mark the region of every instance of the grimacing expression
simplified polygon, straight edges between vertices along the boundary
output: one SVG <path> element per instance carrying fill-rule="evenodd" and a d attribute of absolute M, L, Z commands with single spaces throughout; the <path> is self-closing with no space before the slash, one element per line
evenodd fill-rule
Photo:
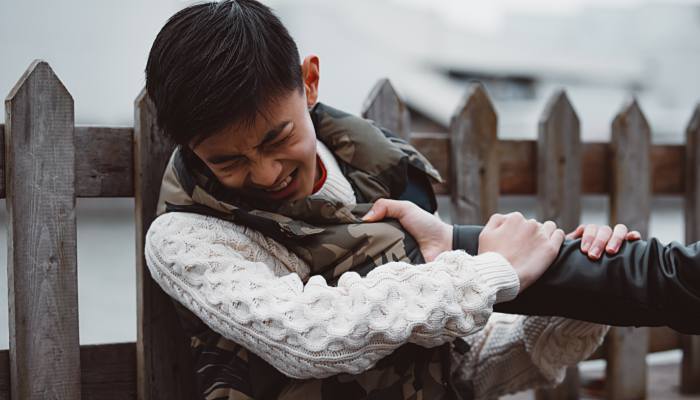
<path fill-rule="evenodd" d="M 268 107 L 264 115 L 259 114 L 252 125 L 232 124 L 190 148 L 202 160 L 225 187 L 242 190 L 249 196 L 260 197 L 276 200 L 296 200 L 311 195 L 316 176 L 316 139 L 314 127 L 308 111 L 306 98 L 303 91 L 295 91 L 281 97 Z"/>

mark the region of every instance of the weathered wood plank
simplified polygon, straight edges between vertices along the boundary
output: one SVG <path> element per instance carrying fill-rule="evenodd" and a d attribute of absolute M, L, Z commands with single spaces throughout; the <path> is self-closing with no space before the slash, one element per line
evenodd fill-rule
<path fill-rule="evenodd" d="M 11 394 L 13 399 L 80 399 L 80 379 L 75 202 L 75 155 L 73 99 L 46 62 L 34 61 L 10 93 L 5 103 L 7 125 L 5 147 L 7 166 L 6 175 L 8 222 L 8 273 Z"/>
<path fill-rule="evenodd" d="M 174 146 L 162 133 L 156 124 L 154 107 L 144 89 L 135 101 L 134 164 L 135 179 L 136 252 L 137 302 L 137 341 L 136 348 L 138 371 L 137 386 L 139 400 L 171 400 L 195 398 L 193 389 L 195 380 L 190 358 L 189 340 L 183 332 L 171 300 L 151 278 L 144 257 L 145 235 L 155 216 L 162 174 Z"/>
<path fill-rule="evenodd" d="M 79 197 L 133 197 L 133 128 L 83 127 L 75 127 L 77 152 L 76 159 L 76 175 L 77 193 Z"/>
<path fill-rule="evenodd" d="M 131 144 L 125 146 L 133 137 L 133 128 L 76 127 L 76 142 L 80 144 L 81 151 L 76 156 L 76 188 L 78 197 L 133 197 L 133 153 Z M 537 183 L 537 142 L 528 140 L 501 140 L 498 144 L 500 180 L 499 185 L 501 194 L 535 194 Z M 653 145 L 652 150 L 652 164 L 653 194 L 679 195 L 684 193 L 685 150 L 683 145 Z M 582 144 L 582 194 L 603 194 L 608 192 L 609 184 L 609 144 L 605 143 L 588 142 Z M 415 133 L 411 133 L 411 142 L 428 157 L 445 179 L 445 183 L 434 186 L 438 194 L 449 194 L 449 173 L 449 135 L 445 133 Z M 98 160 L 97 165 L 87 155 L 94 155 L 105 151 L 109 157 Z M 0 153 L 0 177 L 4 172 L 4 154 Z M 0 199 L 5 197 L 4 181 L 0 181 Z M 0 143 L 4 138 L 4 126 L 0 123 Z"/>
<path fill-rule="evenodd" d="M 650 158 L 651 136 L 649 126 L 636 100 L 633 100 L 616 116 L 612 124 L 611 148 L 612 152 L 612 174 L 610 219 L 611 225 L 621 223 L 639 231 L 643 237 L 648 236 L 648 232 L 651 204 L 651 173 Z M 648 328 L 625 328 L 612 328 L 607 337 L 607 371 L 606 390 L 608 399 L 641 399 L 646 396 L 647 370 L 646 359 L 649 337 Z"/>
<path fill-rule="evenodd" d="M 700 104 L 698 104 L 686 130 L 686 170 L 685 179 L 686 184 L 685 215 L 685 229 L 686 243 L 700 242 Z M 684 336 L 683 341 L 683 357 L 681 369 L 681 392 L 686 393 L 700 393 L 700 336 Z"/>
<path fill-rule="evenodd" d="M 131 343 L 117 343 L 98 345 L 80 346 L 81 381 L 82 385 L 82 400 L 113 400 L 136 399 L 136 376 L 135 343 Z M 0 400 L 10 400 L 9 350 L 1 350 L 0 355 Z"/>
<path fill-rule="evenodd" d="M 528 140 L 499 140 L 498 147 L 500 176 L 499 180 L 500 194 L 536 195 L 537 181 L 537 142 Z M 683 145 L 654 145 L 651 150 L 652 158 L 651 163 L 652 167 L 653 193 L 679 195 L 684 193 L 684 184 L 683 180 L 685 152 Z M 605 194 L 609 191 L 611 179 L 610 168 L 610 147 L 609 143 L 586 142 L 582 144 L 582 194 Z M 449 135 L 444 133 L 415 133 L 411 134 L 411 142 L 431 161 L 448 183 L 435 187 L 439 194 L 449 194 L 450 170 Z"/>
<path fill-rule="evenodd" d="M 136 399 L 136 348 L 135 343 L 116 343 L 85 346 L 81 346 L 82 396 L 82 400 L 109 400 Z"/>
<path fill-rule="evenodd" d="M 578 117 L 564 91 L 558 91 L 550 100 L 546 107 L 539 124 L 537 173 L 538 219 L 542 221 L 551 220 L 567 232 L 573 231 L 579 223 L 581 211 L 581 172 L 582 168 L 581 157 L 580 125 Z"/>
<path fill-rule="evenodd" d="M 127 127 L 75 127 L 75 139 L 77 148 L 75 173 L 76 177 L 76 192 L 78 197 L 133 197 L 133 128 Z M 4 177 L 0 183 L 0 198 L 5 198 L 4 167 L 4 153 L 0 151 L 0 176 Z M 0 124 L 0 145 L 4 140 L 4 125 Z"/>
<path fill-rule="evenodd" d="M 409 140 L 411 132 L 410 123 L 410 116 L 408 108 L 404 102 L 393 87 L 388 79 L 384 78 L 378 81 L 373 88 L 362 106 L 361 116 L 375 121 L 384 127 L 395 133 L 405 140 Z"/>
<path fill-rule="evenodd" d="M 540 119 L 537 146 L 537 191 L 538 205 L 537 216 L 540 221 L 551 220 L 567 232 L 573 231 L 579 223 L 581 211 L 581 156 L 580 123 L 577 115 L 564 91 L 558 91 L 550 98 Z M 568 368 L 563 382 L 554 388 L 536 390 L 536 400 L 576 399 L 579 397 L 580 380 L 577 365 Z"/>
<path fill-rule="evenodd" d="M 499 174 L 497 130 L 497 118 L 495 110 L 482 84 L 474 84 L 469 89 L 452 117 L 450 128 L 450 141 L 449 152 L 451 156 L 450 165 L 450 178 L 452 214 L 453 222 L 469 224 L 484 223 L 497 209 Z"/>

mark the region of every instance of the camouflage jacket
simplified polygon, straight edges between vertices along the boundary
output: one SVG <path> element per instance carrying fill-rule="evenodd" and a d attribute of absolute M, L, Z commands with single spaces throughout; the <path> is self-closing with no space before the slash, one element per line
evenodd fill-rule
<path fill-rule="evenodd" d="M 225 188 L 193 153 L 181 148 L 175 150 L 164 175 L 158 209 L 158 214 L 175 211 L 207 214 L 255 229 L 285 245 L 309 265 L 312 275 L 321 275 L 331 284 L 335 283 L 342 273 L 353 270 L 363 276 L 377 266 L 392 261 L 425 262 L 415 241 L 396 221 L 388 220 L 377 223 L 362 223 L 361 218 L 378 198 L 398 198 L 406 187 L 410 167 L 437 181 L 441 181 L 439 174 L 425 158 L 411 145 L 370 121 L 348 114 L 319 103 L 310 112 L 317 136 L 333 153 L 356 195 L 357 205 L 348 206 L 313 195 L 296 201 L 264 204 L 245 197 L 245 193 Z M 199 392 L 204 399 L 257 398 L 351 399 L 368 398 L 396 399 L 449 397 L 448 377 L 450 344 L 429 350 L 413 344 L 404 345 L 366 372 L 358 375 L 340 374 L 326 379 L 296 380 L 289 378 L 246 349 L 214 332 L 183 306 L 176 304 L 185 329 L 191 336 Z"/>

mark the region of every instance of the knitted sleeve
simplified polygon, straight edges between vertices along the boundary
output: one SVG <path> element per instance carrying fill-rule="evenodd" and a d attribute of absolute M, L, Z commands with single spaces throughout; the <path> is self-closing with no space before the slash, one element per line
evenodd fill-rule
<path fill-rule="evenodd" d="M 563 380 L 566 368 L 586 359 L 601 343 L 608 330 L 608 326 L 557 317 L 548 317 L 512 315 L 494 313 L 483 330 L 463 339 L 470 344 L 470 351 L 463 355 L 454 352 L 453 379 L 457 387 L 463 386 L 473 391 L 476 399 L 489 399 L 531 388 L 555 385 Z"/>
<path fill-rule="evenodd" d="M 516 273 L 503 257 L 494 252 L 473 257 L 462 251 L 447 251 L 432 262 L 416 266 L 401 262 L 393 262 L 377 267 L 364 278 L 353 272 L 342 274 L 336 287 L 329 287 L 321 276 L 313 276 L 304 284 L 298 273 L 283 272 L 271 260 L 282 257 L 288 265 L 301 262 L 293 253 L 266 254 L 263 247 L 245 236 L 237 225 L 216 218 L 186 213 L 169 213 L 156 218 L 147 233 L 145 255 L 152 276 L 167 293 L 193 312 L 215 331 L 247 348 L 290 377 L 301 379 L 325 377 L 340 373 L 357 374 L 366 370 L 404 343 L 411 342 L 427 347 L 437 346 L 456 337 L 474 333 L 485 325 L 495 302 L 509 300 L 517 295 L 519 285 Z"/>

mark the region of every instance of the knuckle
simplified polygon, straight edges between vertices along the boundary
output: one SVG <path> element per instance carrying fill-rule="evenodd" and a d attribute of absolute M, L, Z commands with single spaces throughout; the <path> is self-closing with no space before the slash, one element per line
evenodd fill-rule
<path fill-rule="evenodd" d="M 520 212 L 516 211 L 508 214 L 507 217 L 508 218 L 512 220 L 524 220 L 524 217 Z"/>

